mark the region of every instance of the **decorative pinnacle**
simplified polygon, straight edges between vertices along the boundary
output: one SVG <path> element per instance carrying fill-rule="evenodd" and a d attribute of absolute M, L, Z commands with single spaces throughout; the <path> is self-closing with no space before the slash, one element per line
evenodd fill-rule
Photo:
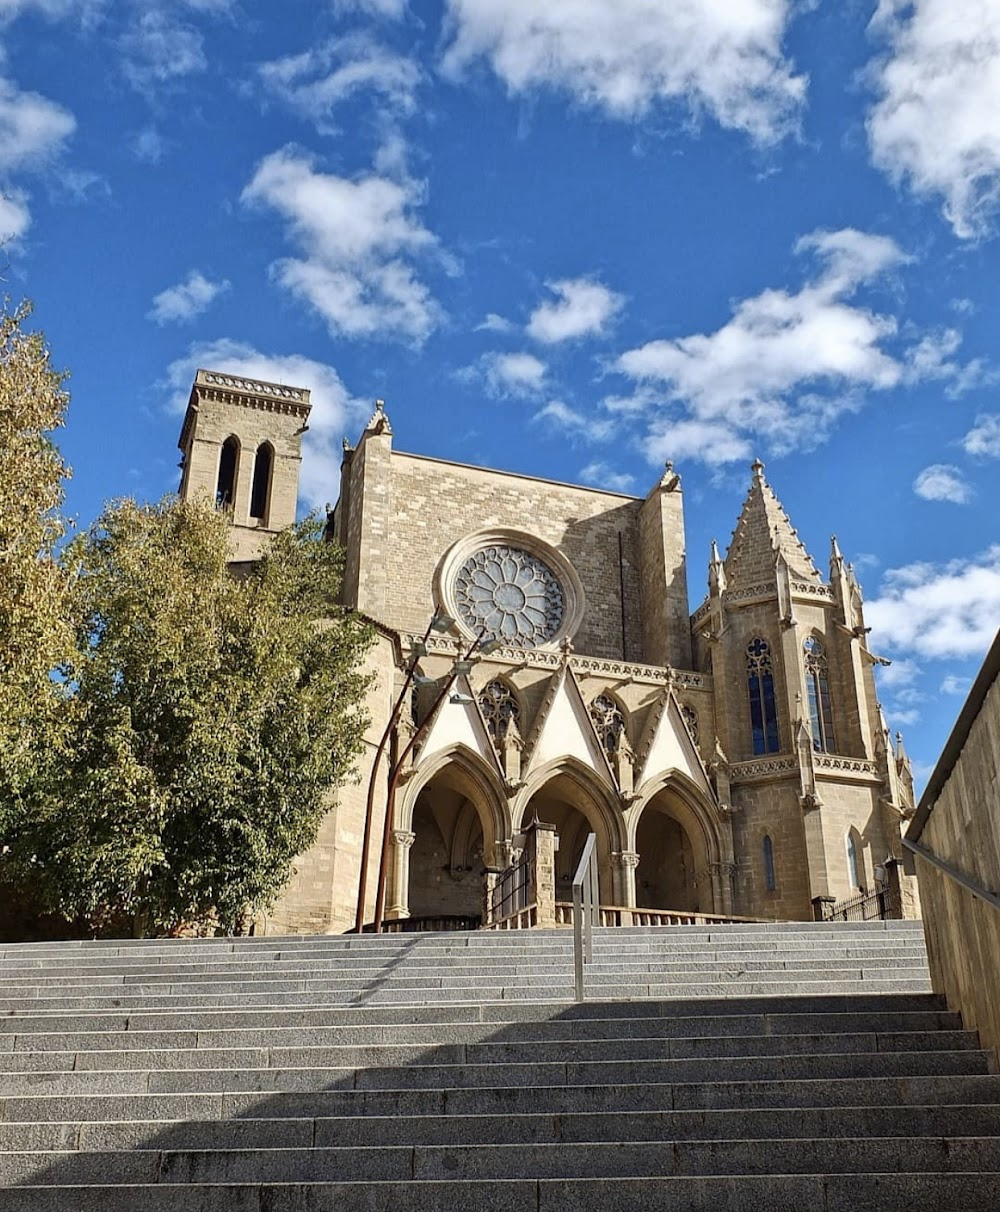
<path fill-rule="evenodd" d="M 763 472 L 765 465 L 759 458 L 756 458 L 752 464 L 751 467 L 755 478 L 759 479 L 763 479 Z"/>

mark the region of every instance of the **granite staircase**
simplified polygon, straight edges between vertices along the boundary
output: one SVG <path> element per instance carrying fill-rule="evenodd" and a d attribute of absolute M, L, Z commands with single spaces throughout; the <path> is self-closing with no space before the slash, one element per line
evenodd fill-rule
<path fill-rule="evenodd" d="M 1000 1076 L 973 1034 L 931 993 L 919 924 L 787 924 L 604 930 L 597 932 L 586 1003 L 573 1003 L 572 937 L 569 931 L 74 943 L 0 946 L 0 1210 L 11 1212 L 318 1212 L 326 1209 L 405 1212 L 670 1212 L 981 1210 L 1000 1208 Z"/>

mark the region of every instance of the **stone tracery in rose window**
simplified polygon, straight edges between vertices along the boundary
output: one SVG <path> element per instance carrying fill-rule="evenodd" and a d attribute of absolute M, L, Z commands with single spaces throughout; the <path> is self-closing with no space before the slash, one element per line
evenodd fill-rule
<path fill-rule="evenodd" d="M 500 679 L 493 679 L 479 695 L 479 705 L 491 737 L 496 742 L 501 741 L 506 736 L 511 724 L 519 725 L 519 703 L 510 686 Z"/>
<path fill-rule="evenodd" d="M 590 715 L 599 738 L 606 753 L 610 756 L 617 752 L 625 729 L 625 721 L 623 713 L 617 702 L 609 696 L 601 694 L 597 696 L 590 705 Z"/>
<path fill-rule="evenodd" d="M 564 592 L 555 574 L 542 560 L 529 552 L 507 545 L 488 545 L 464 560 L 455 578 L 454 595 L 459 616 L 468 627 L 488 639 L 497 639 L 518 647 L 531 648 L 547 642 L 555 636 L 563 622 L 565 607 Z"/>

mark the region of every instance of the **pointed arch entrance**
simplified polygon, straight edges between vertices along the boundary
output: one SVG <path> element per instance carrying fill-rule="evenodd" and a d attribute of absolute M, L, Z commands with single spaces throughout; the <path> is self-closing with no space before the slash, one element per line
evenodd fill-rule
<path fill-rule="evenodd" d="M 538 819 L 557 827 L 558 849 L 555 857 L 557 902 L 572 902 L 572 881 L 589 832 L 596 835 L 601 904 L 615 904 L 617 895 L 612 856 L 621 851 L 622 821 L 609 791 L 596 782 L 591 772 L 574 762 L 568 762 L 541 772 L 522 797 L 520 812 L 514 815 L 521 829 L 537 814 Z"/>
<path fill-rule="evenodd" d="M 475 755 L 460 751 L 437 757 L 419 781 L 412 784 L 399 807 L 394 837 L 396 860 L 393 866 L 389 914 L 393 918 L 477 919 L 482 911 L 483 868 L 495 866 L 499 846 L 508 834 L 502 798 L 489 772 Z"/>
<path fill-rule="evenodd" d="M 640 908 L 663 909 L 684 912 L 731 913 L 731 891 L 724 875 L 724 865 L 721 861 L 721 840 L 712 805 L 704 803 L 694 788 L 687 787 L 678 777 L 667 780 L 642 798 L 631 817 L 633 848 L 637 855 L 635 874 L 635 905 Z"/>

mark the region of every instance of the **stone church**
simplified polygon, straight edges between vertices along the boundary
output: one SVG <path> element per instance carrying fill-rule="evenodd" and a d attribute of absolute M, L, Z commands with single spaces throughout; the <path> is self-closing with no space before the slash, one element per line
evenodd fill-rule
<path fill-rule="evenodd" d="M 257 932 L 337 932 L 354 927 L 368 787 L 374 787 L 374 833 L 365 917 L 371 920 L 380 842 L 391 789 L 386 918 L 469 923 L 481 915 L 485 874 L 510 866 L 526 823 L 536 818 L 556 827 L 556 905 L 571 901 L 570 883 L 588 833 L 596 835 L 601 903 L 632 921 L 655 921 L 657 910 L 803 921 L 883 879 L 887 861 L 901 856 L 900 832 L 913 810 L 912 775 L 901 743 L 894 747 L 877 699 L 859 584 L 833 540 L 825 579 L 798 537 L 757 460 L 727 553 L 707 552 L 708 594 L 690 613 L 681 479 L 671 464 L 644 498 L 395 451 L 389 418 L 380 402 L 355 447 L 345 442 L 338 501 L 328 516 L 328 534 L 346 549 L 343 603 L 369 618 L 376 632 L 367 752 L 356 781 L 342 788 L 279 903 Z M 182 430 L 182 495 L 208 493 L 232 510 L 234 560 L 252 560 L 270 535 L 294 521 L 302 438 L 309 415 L 309 391 L 202 370 L 197 372 Z M 435 610 L 452 620 L 447 631 L 427 630 Z M 915 910 L 914 892 L 904 876 L 903 911 Z M 378 770 L 371 769 L 386 728 L 391 734 Z M 406 687 L 405 703 L 391 729 L 393 707 Z M 463 658 L 478 637 L 485 651 Z"/>

